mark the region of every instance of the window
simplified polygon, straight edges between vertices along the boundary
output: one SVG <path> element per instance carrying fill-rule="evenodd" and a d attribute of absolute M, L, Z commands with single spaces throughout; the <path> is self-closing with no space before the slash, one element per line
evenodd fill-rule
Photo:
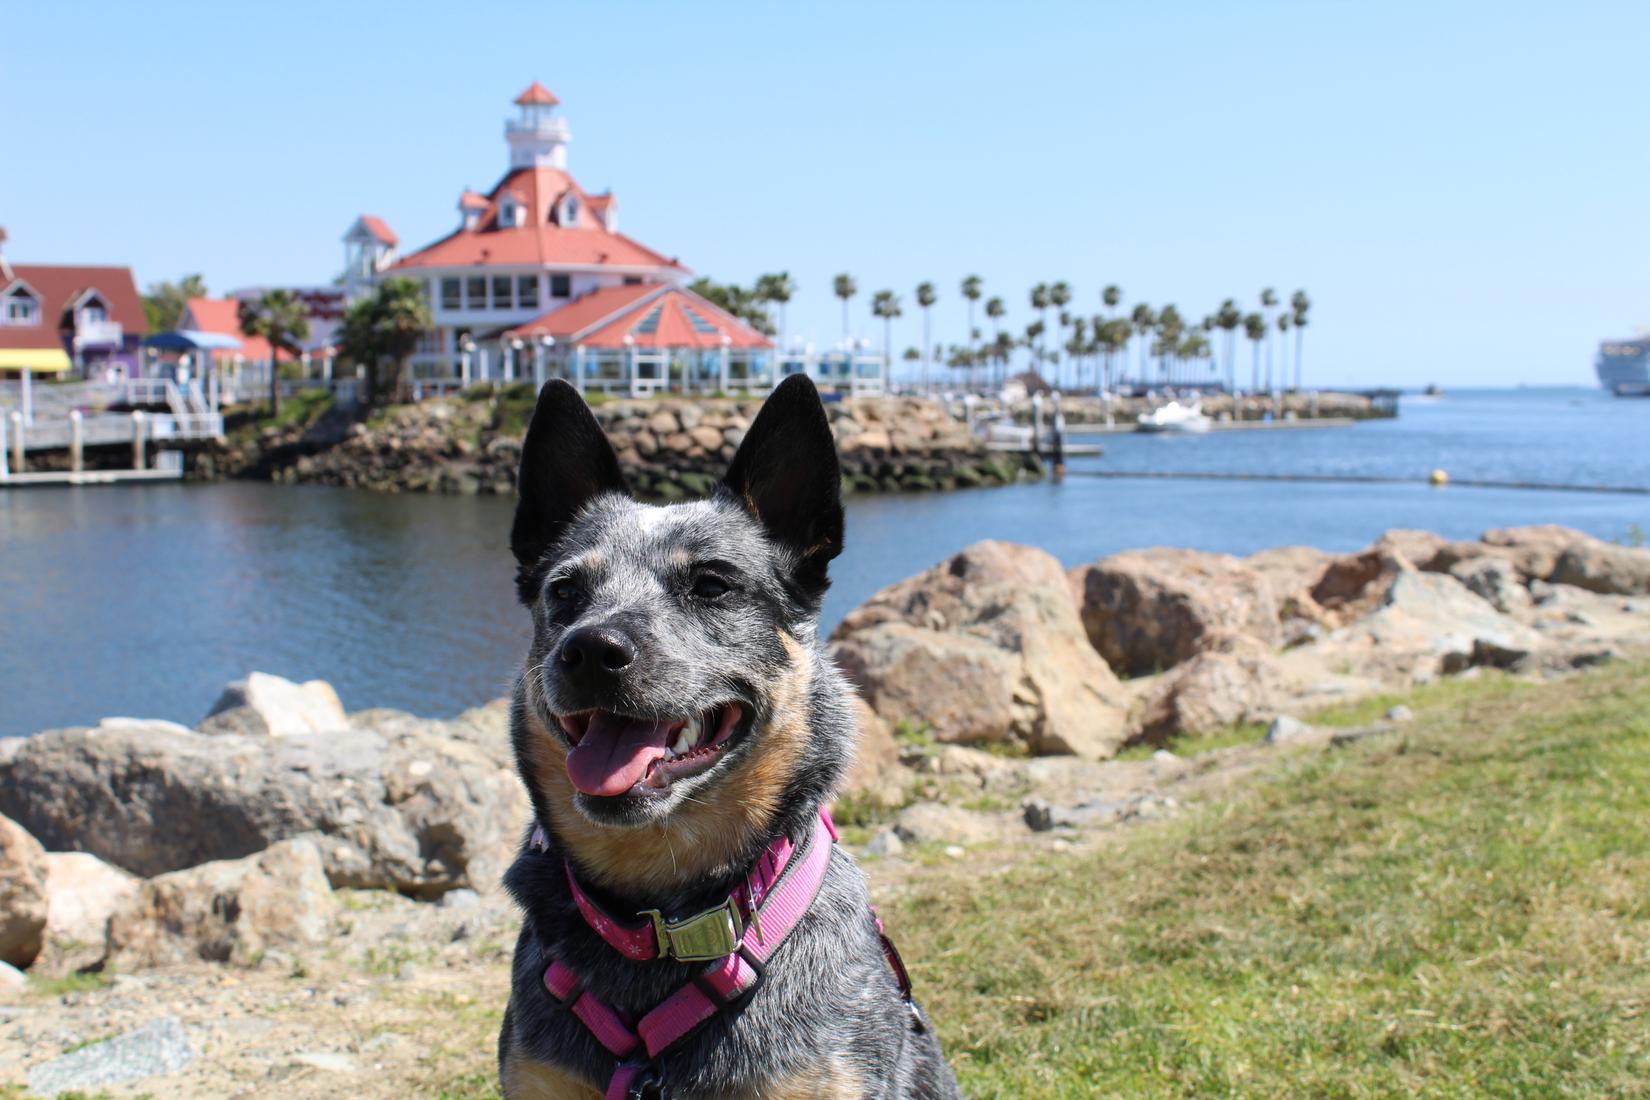
<path fill-rule="evenodd" d="M 506 200 L 500 205 L 498 223 L 502 227 L 514 227 L 518 225 L 518 215 L 519 207 L 512 201 Z"/>
<path fill-rule="evenodd" d="M 681 308 L 689 321 L 692 328 L 697 332 L 703 334 L 713 334 L 718 331 L 715 326 L 704 318 L 691 307 L 685 305 Z"/>
<path fill-rule="evenodd" d="M 623 280 L 623 285 L 630 286 L 640 285 L 643 281 L 640 276 L 625 276 Z"/>
<path fill-rule="evenodd" d="M 661 305 L 656 307 L 645 316 L 631 331 L 638 335 L 651 335 L 657 332 L 663 306 Z"/>
<path fill-rule="evenodd" d="M 485 309 L 487 304 L 486 300 L 487 280 L 486 276 L 471 276 L 466 279 L 466 308 L 473 310 Z"/>
<path fill-rule="evenodd" d="M 538 279 L 536 275 L 524 275 L 517 278 L 517 305 L 521 308 L 536 308 L 539 303 Z"/>
<path fill-rule="evenodd" d="M 494 276 L 491 281 L 492 285 L 492 308 L 496 310 L 507 310 L 513 308 L 512 291 L 512 279 L 508 276 Z"/>
<path fill-rule="evenodd" d="M 579 204 L 577 198 L 569 196 L 564 203 L 561 224 L 567 227 L 577 226 L 579 213 Z"/>
<path fill-rule="evenodd" d="M 25 291 L 19 291 L 6 299 L 5 320 L 10 325 L 33 325 L 38 323 L 38 302 Z"/>
<path fill-rule="evenodd" d="M 102 324 L 107 318 L 106 311 L 102 303 L 94 301 L 82 308 L 82 322 L 89 324 Z"/>
<path fill-rule="evenodd" d="M 441 305 L 444 310 L 458 310 L 463 308 L 461 279 L 455 278 L 443 278 L 441 282 Z"/>
<path fill-rule="evenodd" d="M 570 276 L 563 274 L 551 274 L 550 279 L 550 297 L 564 299 L 571 296 L 570 281 Z"/>

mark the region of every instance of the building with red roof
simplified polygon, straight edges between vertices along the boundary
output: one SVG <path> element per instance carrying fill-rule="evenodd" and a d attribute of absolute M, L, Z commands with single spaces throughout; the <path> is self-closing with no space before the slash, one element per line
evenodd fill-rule
<path fill-rule="evenodd" d="M 94 377 L 136 377 L 141 369 L 140 344 L 148 329 L 145 313 L 129 266 L 11 264 L 0 250 L 0 375 L 37 374 Z M 5 241 L 4 231 L 0 229 L 0 247 Z"/>
<path fill-rule="evenodd" d="M 504 125 L 510 167 L 488 193 L 464 190 L 458 200 L 458 221 L 452 233 L 399 257 L 394 234 L 379 218 L 361 217 L 346 236 L 346 286 L 352 294 L 386 277 L 410 277 L 424 284 L 436 326 L 412 364 L 416 378 L 457 380 L 568 377 L 582 387 L 643 393 L 665 388 L 767 388 L 774 380 L 773 344 L 752 326 L 688 290 L 682 283 L 693 273 L 675 257 L 649 247 L 620 232 L 616 197 L 587 191 L 568 172 L 565 158 L 570 135 L 558 98 L 536 81 L 513 100 L 520 112 Z"/>

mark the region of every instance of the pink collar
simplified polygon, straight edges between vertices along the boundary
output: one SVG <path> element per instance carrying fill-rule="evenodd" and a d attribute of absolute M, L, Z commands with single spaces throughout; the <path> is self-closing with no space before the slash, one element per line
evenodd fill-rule
<path fill-rule="evenodd" d="M 581 887 L 570 863 L 564 864 L 571 893 L 586 923 L 614 948 L 628 958 L 639 962 L 666 956 L 682 962 L 710 962 L 733 954 L 743 944 L 747 927 L 761 939 L 764 925 L 783 924 L 783 930 L 769 932 L 782 938 L 802 912 L 775 911 L 782 900 L 774 896 L 797 850 L 788 837 L 776 837 L 747 875 L 722 903 L 689 917 L 670 919 L 657 909 L 639 911 L 640 922 L 626 922 L 609 914 Z M 827 852 L 839 836 L 828 812 L 822 809 L 808 853 Z M 816 872 L 819 880 L 804 884 L 797 894 L 805 894 L 804 910 L 817 892 L 827 860 L 804 860 L 804 879 Z M 530 845 L 546 852 L 549 845 L 541 825 L 534 829 Z"/>

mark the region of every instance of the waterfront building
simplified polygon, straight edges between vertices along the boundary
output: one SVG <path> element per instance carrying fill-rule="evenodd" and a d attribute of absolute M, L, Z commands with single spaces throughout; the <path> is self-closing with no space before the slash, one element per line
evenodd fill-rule
<path fill-rule="evenodd" d="M 129 266 L 11 264 L 3 252 L 5 233 L 0 229 L 0 377 L 17 377 L 27 374 L 114 380 L 138 376 L 141 372 L 140 344 L 147 331 L 146 316 Z"/>
<path fill-rule="evenodd" d="M 689 289 L 690 268 L 620 232 L 617 199 L 611 191 L 598 194 L 584 189 L 566 169 L 570 132 L 556 97 L 537 81 L 514 99 L 518 112 L 503 128 L 510 161 L 503 177 L 485 194 L 464 190 L 457 200 L 455 226 L 447 236 L 400 257 L 395 235 L 380 219 L 363 215 L 346 235 L 346 287 L 356 294 L 386 277 L 411 277 L 423 285 L 436 324 L 411 360 L 415 393 L 487 379 L 507 381 L 565 377 L 584 389 L 640 395 L 663 390 L 694 392 L 767 390 L 785 373 L 807 370 L 862 391 L 883 389 L 886 369 L 879 356 L 786 356 L 782 363 L 769 337 Z"/>

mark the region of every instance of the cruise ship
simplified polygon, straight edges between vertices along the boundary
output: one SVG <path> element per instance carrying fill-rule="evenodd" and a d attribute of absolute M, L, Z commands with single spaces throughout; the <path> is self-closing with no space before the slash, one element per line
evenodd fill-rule
<path fill-rule="evenodd" d="M 1650 336 L 1641 336 L 1628 340 L 1605 341 L 1600 346 L 1596 362 L 1597 375 L 1601 385 L 1617 396 L 1650 396 Z"/>

